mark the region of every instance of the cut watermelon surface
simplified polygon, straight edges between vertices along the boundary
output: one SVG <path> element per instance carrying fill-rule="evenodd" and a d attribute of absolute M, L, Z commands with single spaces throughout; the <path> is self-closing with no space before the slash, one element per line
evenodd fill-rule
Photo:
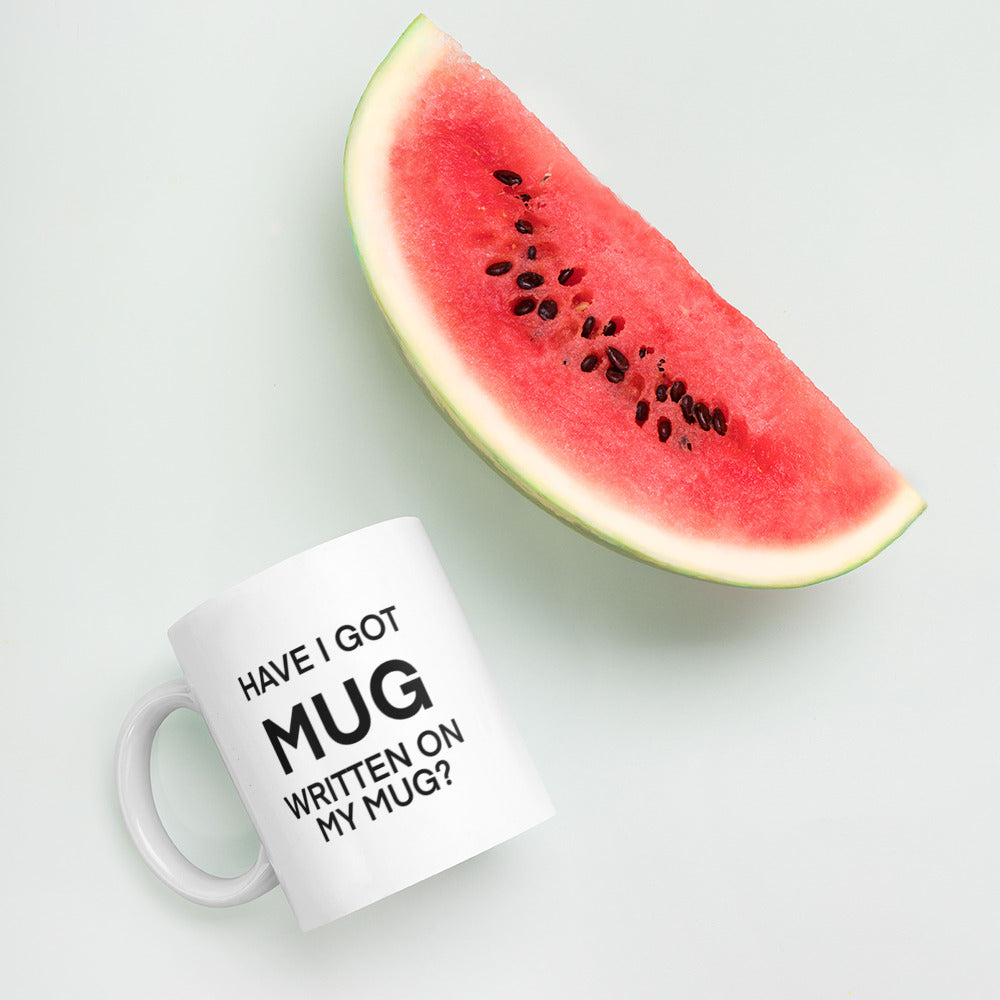
<path fill-rule="evenodd" d="M 636 557 L 688 574 L 748 586 L 800 586 L 843 573 L 876 554 L 925 508 L 919 496 L 840 412 L 752 322 L 723 300 L 668 241 L 587 171 L 558 139 L 503 85 L 425 18 L 415 20 L 374 75 L 355 113 L 345 153 L 345 192 L 355 244 L 370 285 L 418 379 L 467 440 L 526 494 L 577 528 Z"/>

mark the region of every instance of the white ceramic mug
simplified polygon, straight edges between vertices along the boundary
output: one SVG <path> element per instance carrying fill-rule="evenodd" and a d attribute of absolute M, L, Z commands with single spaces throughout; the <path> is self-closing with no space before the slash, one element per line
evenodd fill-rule
<path fill-rule="evenodd" d="M 216 907 L 249 901 L 281 883 L 303 931 L 331 921 L 497 845 L 553 815 L 552 804 L 502 703 L 467 623 L 420 521 L 401 517 L 354 532 L 289 559 L 206 602 L 177 622 L 168 633 L 185 678 L 162 685 L 137 703 L 123 724 L 116 754 L 119 799 L 125 822 L 142 856 L 163 881 L 188 899 Z M 155 809 L 149 774 L 150 751 L 157 728 L 172 711 L 183 706 L 202 713 L 263 845 L 255 865 L 241 877 L 221 878 L 198 869 L 174 846 Z"/>

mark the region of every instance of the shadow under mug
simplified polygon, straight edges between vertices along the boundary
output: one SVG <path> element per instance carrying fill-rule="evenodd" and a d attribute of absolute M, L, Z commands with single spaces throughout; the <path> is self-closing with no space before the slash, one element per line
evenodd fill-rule
<path fill-rule="evenodd" d="M 188 899 L 207 906 L 229 906 L 252 900 L 280 883 L 303 930 L 317 927 L 435 874 L 511 838 L 553 815 L 551 802 L 493 682 L 460 607 L 420 521 L 406 516 L 361 529 L 284 561 L 197 607 L 167 632 L 185 678 L 163 684 L 138 701 L 123 723 L 116 751 L 116 775 L 122 816 L 139 852 L 159 879 Z M 156 810 L 150 779 L 150 756 L 157 727 L 178 707 L 201 712 L 262 843 L 251 870 L 233 879 L 211 875 L 191 863 L 173 843 Z"/>

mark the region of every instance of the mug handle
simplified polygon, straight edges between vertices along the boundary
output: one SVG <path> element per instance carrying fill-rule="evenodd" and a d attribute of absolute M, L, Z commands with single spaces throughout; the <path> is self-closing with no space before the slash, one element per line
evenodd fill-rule
<path fill-rule="evenodd" d="M 253 900 L 274 888 L 278 880 L 262 846 L 252 867 L 244 874 L 230 878 L 213 875 L 196 866 L 181 853 L 168 834 L 157 811 L 151 787 L 150 758 L 153 740 L 160 725 L 175 709 L 184 708 L 200 711 L 188 685 L 182 680 L 174 680 L 155 688 L 137 702 L 123 723 L 115 752 L 116 774 L 119 803 L 126 826 L 140 854 L 155 874 L 167 885 L 182 896 L 194 902 L 211 907 L 228 907 Z"/>

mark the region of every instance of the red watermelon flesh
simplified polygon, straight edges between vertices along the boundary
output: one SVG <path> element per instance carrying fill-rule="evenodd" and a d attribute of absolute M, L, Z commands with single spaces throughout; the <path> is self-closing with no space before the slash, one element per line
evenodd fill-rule
<path fill-rule="evenodd" d="M 853 425 L 751 321 L 723 300 L 662 235 L 600 183 L 508 89 L 424 18 L 417 19 L 376 73 L 355 115 L 345 161 L 345 187 L 355 243 L 373 289 L 422 383 L 472 443 L 529 495 L 581 529 L 638 556 L 674 569 L 732 583 L 774 586 L 803 584 L 842 572 L 872 556 L 924 509 L 919 497 Z"/>

